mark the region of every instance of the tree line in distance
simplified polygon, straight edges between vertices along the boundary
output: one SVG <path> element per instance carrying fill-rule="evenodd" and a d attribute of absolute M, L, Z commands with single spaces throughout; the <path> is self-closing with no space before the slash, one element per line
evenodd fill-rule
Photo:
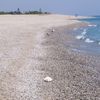
<path fill-rule="evenodd" d="M 43 12 L 41 8 L 37 11 L 28 11 L 22 12 L 19 8 L 15 11 L 0 11 L 0 15 L 10 14 L 12 15 L 16 15 L 19 14 L 17 15 L 21 14 L 19 15 L 24 14 L 50 14 L 50 12 Z"/>

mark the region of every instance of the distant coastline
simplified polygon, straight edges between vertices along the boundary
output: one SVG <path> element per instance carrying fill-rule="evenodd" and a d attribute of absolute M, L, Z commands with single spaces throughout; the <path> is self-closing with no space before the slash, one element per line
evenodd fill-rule
<path fill-rule="evenodd" d="M 17 10 L 13 11 L 0 11 L 0 15 L 9 15 L 7 14 L 16 15 L 22 15 L 26 14 L 24 15 L 35 14 L 52 14 L 50 12 L 42 11 L 41 7 L 39 10 L 33 10 L 25 11 L 21 11 L 19 7 Z"/>

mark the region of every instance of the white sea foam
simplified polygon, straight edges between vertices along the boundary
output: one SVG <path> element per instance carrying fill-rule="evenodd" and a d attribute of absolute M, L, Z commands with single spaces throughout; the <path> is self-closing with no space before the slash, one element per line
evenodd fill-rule
<path fill-rule="evenodd" d="M 73 49 L 72 50 L 72 51 L 79 52 L 81 52 L 81 50 L 75 48 Z"/>
<path fill-rule="evenodd" d="M 76 36 L 76 39 L 81 40 L 81 39 L 85 39 L 85 36 L 83 35 L 80 35 Z"/>
<path fill-rule="evenodd" d="M 84 41 L 88 43 L 93 43 L 94 41 L 88 38 Z"/>
<path fill-rule="evenodd" d="M 97 43 L 100 45 L 100 42 Z"/>
<path fill-rule="evenodd" d="M 87 31 L 85 28 L 81 34 L 83 35 L 86 35 Z"/>
<path fill-rule="evenodd" d="M 97 27 L 97 25 L 93 24 L 91 24 L 87 26 L 91 27 Z"/>
<path fill-rule="evenodd" d="M 85 34 L 86 36 L 87 30 L 85 28 L 82 33 L 80 34 L 82 35 L 75 36 L 77 37 L 75 38 L 80 40 L 81 39 L 85 39 Z"/>

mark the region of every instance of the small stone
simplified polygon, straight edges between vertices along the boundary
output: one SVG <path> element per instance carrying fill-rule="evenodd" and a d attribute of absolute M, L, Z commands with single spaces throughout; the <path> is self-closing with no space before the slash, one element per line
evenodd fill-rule
<path fill-rule="evenodd" d="M 47 36 L 49 36 L 49 33 L 47 33 Z"/>
<path fill-rule="evenodd" d="M 53 32 L 56 30 L 52 29 L 52 33 Z"/>
<path fill-rule="evenodd" d="M 44 78 L 44 81 L 47 82 L 51 82 L 53 79 L 52 78 L 47 76 L 47 77 Z"/>

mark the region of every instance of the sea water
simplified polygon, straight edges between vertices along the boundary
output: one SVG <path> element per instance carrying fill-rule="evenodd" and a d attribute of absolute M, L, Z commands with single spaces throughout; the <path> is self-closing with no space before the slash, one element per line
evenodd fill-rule
<path fill-rule="evenodd" d="M 92 18 L 82 19 L 80 20 L 82 21 L 89 22 L 89 25 L 86 27 L 82 28 L 82 27 L 78 29 L 74 28 L 74 30 L 75 38 L 81 43 L 78 44 L 79 46 L 78 50 L 86 52 L 93 53 L 100 55 L 100 16 L 96 16 Z"/>

